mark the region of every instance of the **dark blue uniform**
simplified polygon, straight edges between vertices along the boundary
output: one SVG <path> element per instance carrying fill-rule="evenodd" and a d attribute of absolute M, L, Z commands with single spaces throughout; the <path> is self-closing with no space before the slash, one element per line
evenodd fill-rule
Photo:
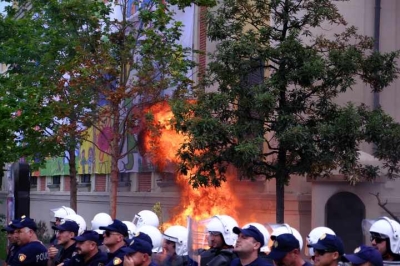
<path fill-rule="evenodd" d="M 65 249 L 63 248 L 60 249 L 55 259 L 55 265 L 61 264 L 63 262 L 68 259 L 70 259 L 74 256 L 76 255 L 76 244 L 74 243 L 69 247 Z"/>
<path fill-rule="evenodd" d="M 99 250 L 96 254 L 85 263 L 83 255 L 76 255 L 70 259 L 65 261 L 64 262 L 64 266 L 104 266 L 107 260 L 107 254 L 100 251 Z"/>
<path fill-rule="evenodd" d="M 106 265 L 107 266 L 118 265 L 122 265 L 123 263 L 124 257 L 126 253 L 126 252 L 123 251 L 122 248 L 121 248 L 116 251 L 112 253 L 109 253 L 107 254 L 108 258 Z"/>
<path fill-rule="evenodd" d="M 234 253 L 232 249 L 219 249 L 211 248 L 200 253 L 201 258 L 200 262 L 200 266 L 228 266 L 230 265 L 232 260 L 237 257 L 235 253 Z"/>
<path fill-rule="evenodd" d="M 47 250 L 45 246 L 41 243 L 38 241 L 33 241 L 35 242 L 30 242 L 25 245 L 21 246 L 15 254 L 10 263 L 10 265 L 15 266 L 21 265 L 42 266 L 47 266 L 48 256 Z"/>
<path fill-rule="evenodd" d="M 12 244 L 9 248 L 7 253 L 6 262 L 9 266 L 11 263 L 11 262 L 16 254 L 17 254 L 19 247 L 17 244 Z"/>
<path fill-rule="evenodd" d="M 259 257 L 257 259 L 250 263 L 246 265 L 242 265 L 240 259 L 238 258 L 233 259 L 230 265 L 231 266 L 272 266 L 272 264 L 265 260 Z"/>

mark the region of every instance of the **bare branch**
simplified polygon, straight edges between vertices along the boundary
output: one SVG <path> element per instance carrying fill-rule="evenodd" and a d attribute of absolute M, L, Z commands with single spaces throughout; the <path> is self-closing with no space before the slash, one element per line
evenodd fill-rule
<path fill-rule="evenodd" d="M 400 223 L 400 221 L 398 217 L 386 207 L 386 206 L 388 202 L 387 198 L 383 204 L 380 198 L 379 193 L 373 194 L 375 193 L 369 193 L 374 196 L 375 196 L 378 202 L 378 205 L 388 213 L 393 219 L 399 223 Z"/>

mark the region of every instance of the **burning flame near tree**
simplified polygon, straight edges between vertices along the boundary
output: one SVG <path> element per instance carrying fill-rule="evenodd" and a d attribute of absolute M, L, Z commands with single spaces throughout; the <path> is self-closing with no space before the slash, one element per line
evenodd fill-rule
<path fill-rule="evenodd" d="M 180 204 L 173 211 L 171 221 L 167 224 L 172 225 L 181 225 L 186 226 L 187 216 L 190 216 L 196 220 L 203 220 L 219 214 L 226 214 L 238 219 L 236 211 L 240 205 L 239 201 L 233 192 L 229 181 L 236 177 L 228 176 L 227 181 L 217 188 L 211 187 L 194 189 L 189 183 L 189 177 L 177 174 L 176 168 L 178 160 L 176 153 L 178 149 L 185 139 L 185 136 L 178 134 L 172 127 L 170 122 L 173 116 L 170 106 L 165 101 L 152 107 L 150 110 L 154 117 L 155 126 L 159 129 L 158 133 L 149 133 L 153 131 L 148 131 L 144 139 L 145 148 L 148 153 L 147 156 L 157 168 L 159 172 L 168 172 L 176 174 L 176 182 L 181 189 Z"/>

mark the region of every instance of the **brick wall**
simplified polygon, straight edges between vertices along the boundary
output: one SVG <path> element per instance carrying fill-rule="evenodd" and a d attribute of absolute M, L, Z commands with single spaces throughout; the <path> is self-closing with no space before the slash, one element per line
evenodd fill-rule
<path fill-rule="evenodd" d="M 199 50 L 205 53 L 203 54 L 199 54 L 199 72 L 200 78 L 204 74 L 206 67 L 206 61 L 207 41 L 207 26 L 206 22 L 205 17 L 207 11 L 207 7 L 200 7 L 199 26 Z"/>
<path fill-rule="evenodd" d="M 46 182 L 46 178 L 45 176 L 41 176 L 39 177 L 40 181 L 39 179 L 40 183 L 40 189 L 38 190 L 42 191 L 46 191 L 46 186 L 47 186 Z"/>
<path fill-rule="evenodd" d="M 138 176 L 138 191 L 141 192 L 147 192 L 151 191 L 151 182 L 152 178 L 151 177 L 151 173 L 139 173 Z"/>
<path fill-rule="evenodd" d="M 64 191 L 70 191 L 70 177 L 68 176 L 64 176 L 63 181 L 64 179 Z"/>
<path fill-rule="evenodd" d="M 94 177 L 95 187 L 95 191 L 98 192 L 105 192 L 106 190 L 106 175 L 96 174 L 95 179 Z"/>

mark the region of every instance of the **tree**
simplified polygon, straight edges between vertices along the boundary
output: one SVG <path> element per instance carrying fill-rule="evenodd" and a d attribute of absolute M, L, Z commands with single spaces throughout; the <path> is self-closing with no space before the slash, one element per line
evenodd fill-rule
<path fill-rule="evenodd" d="M 173 20 L 174 11 L 172 6 L 161 0 L 146 1 L 137 6 L 137 12 L 128 17 L 128 7 L 129 1 L 121 1 L 120 6 L 123 13 L 119 19 L 105 21 L 105 28 L 101 35 L 101 44 L 98 50 L 98 56 L 91 65 L 85 68 L 95 76 L 98 83 L 97 90 L 106 102 L 106 107 L 100 108 L 90 117 L 91 125 L 100 132 L 106 144 L 102 147 L 97 146 L 100 150 L 111 157 L 110 215 L 116 218 L 116 201 L 119 173 L 118 164 L 119 160 L 131 154 L 133 150 L 138 148 L 136 141 L 130 146 L 126 146 L 127 139 L 134 136 L 140 121 L 146 115 L 148 108 L 155 104 L 169 99 L 174 90 L 179 91 L 191 84 L 191 80 L 187 76 L 188 71 L 194 64 L 188 57 L 190 49 L 182 46 L 179 42 L 181 35 L 182 22 Z M 101 64 L 101 71 L 97 68 Z"/>
<path fill-rule="evenodd" d="M 341 106 L 334 102 L 338 95 L 354 88 L 358 80 L 370 85 L 373 92 L 380 92 L 395 79 L 398 72 L 395 61 L 398 57 L 398 52 L 382 54 L 373 51 L 373 38 L 359 35 L 354 27 L 347 27 L 334 2 L 329 0 L 310 1 L 278 0 L 266 1 L 224 0 L 214 11 L 210 11 L 207 17 L 209 39 L 218 43 L 215 51 L 212 55 L 203 81 L 193 92 L 194 101 L 175 100 L 174 109 L 177 130 L 188 136 L 179 151 L 181 173 L 190 174 L 190 181 L 193 186 L 218 186 L 225 181 L 228 167 L 235 167 L 240 178 L 251 179 L 258 177 L 276 178 L 276 222 L 284 223 L 284 188 L 294 176 L 322 177 L 330 175 L 332 170 L 337 169 L 353 184 L 361 178 L 374 179 L 380 170 L 370 165 L 362 165 L 358 160 L 359 143 L 364 142 L 376 144 L 375 156 L 384 161 L 390 177 L 399 172 L 399 143 L 396 137 L 400 132 L 400 126 L 379 108 L 374 110 L 364 105 L 357 106 L 351 103 Z M 313 33 L 313 28 L 328 23 L 344 27 L 344 31 L 330 38 Z"/>
<path fill-rule="evenodd" d="M 174 89 L 179 90 L 191 83 L 186 73 L 193 65 L 187 57 L 189 50 L 179 43 L 182 23 L 173 19 L 173 7 L 159 0 L 141 2 L 124 0 L 114 4 L 106 4 L 102 1 L 19 1 L 18 11 L 24 15 L 19 19 L 15 20 L 16 9 L 10 8 L 10 14 L 2 23 L 14 26 L 2 28 L 6 34 L 0 39 L 5 48 L 2 54 L 6 58 L 5 63 L 11 66 L 7 72 L 8 84 L 5 88 L 6 94 L 12 94 L 12 99 L 18 99 L 18 108 L 29 119 L 35 116 L 39 121 L 31 122 L 42 134 L 40 140 L 57 147 L 58 155 L 66 149 L 69 153 L 71 176 L 76 188 L 74 150 L 83 141 L 92 141 L 96 148 L 111 158 L 110 214 L 115 219 L 119 169 L 118 161 L 126 156 L 131 155 L 137 144 L 126 147 L 127 138 L 133 138 L 136 127 L 149 106 L 169 98 Z M 102 144 L 87 138 L 86 130 L 94 128 L 102 140 Z M 31 138 L 29 133 L 24 131 L 24 142 L 27 146 L 34 145 L 36 140 Z M 37 149 L 42 157 L 56 154 L 53 150 Z M 24 84 L 15 93 L 13 86 L 20 83 Z M 71 185 L 71 195 L 75 193 L 76 205 L 76 189 Z M 132 15 L 130 6 L 136 7 Z M 23 42 L 21 36 L 28 41 Z M 33 103 L 30 99 L 38 99 Z M 47 115 L 41 118 L 42 113 Z"/>
<path fill-rule="evenodd" d="M 36 166 L 40 166 L 48 157 L 57 156 L 66 156 L 69 162 L 70 170 L 70 187 L 71 191 L 70 206 L 77 211 L 77 189 L 75 155 L 75 150 L 85 138 L 85 120 L 87 113 L 96 110 L 95 100 L 99 97 L 94 89 L 93 82 L 88 74 L 82 67 L 89 58 L 82 56 L 84 52 L 88 54 L 95 49 L 97 38 L 95 34 L 101 22 L 110 11 L 102 2 L 92 1 L 18 1 L 18 5 L 7 7 L 7 16 L 1 18 L 0 23 L 1 61 L 9 67 L 2 76 L 1 97 L 3 106 L 8 106 L 8 117 L 12 118 L 4 121 L 8 126 L 13 125 L 11 136 L 2 139 L 6 141 L 15 140 L 15 134 L 20 140 L 11 146 L 13 158 L 25 156 L 32 159 Z M 79 76 L 79 82 L 75 81 Z M 86 84 L 82 86 L 84 80 Z"/>

